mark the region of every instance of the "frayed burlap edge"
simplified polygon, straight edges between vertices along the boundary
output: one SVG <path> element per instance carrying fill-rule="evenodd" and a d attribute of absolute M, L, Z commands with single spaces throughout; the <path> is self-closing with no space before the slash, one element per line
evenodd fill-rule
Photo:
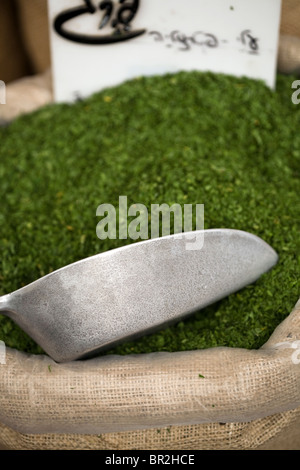
<path fill-rule="evenodd" d="M 268 442 L 271 448 L 291 450 L 296 450 L 300 448 L 300 407 L 298 409 L 275 415 L 248 423 L 218 423 L 151 429 L 132 432 L 114 433 L 98 435 L 56 434 L 44 434 L 38 435 L 22 434 L 0 424 L 0 444 L 5 448 L 15 450 L 235 450 L 268 449 Z M 284 435 L 284 445 L 280 444 Z"/>
<path fill-rule="evenodd" d="M 0 107 L 0 122 L 4 123 L 8 123 L 14 119 L 22 115 L 31 113 L 53 102 L 52 79 L 51 71 L 49 70 L 42 74 L 19 79 L 7 85 L 6 90 L 6 104 Z"/>
<path fill-rule="evenodd" d="M 299 348 L 300 306 L 299 301 L 294 310 L 275 331 L 267 343 L 258 351 L 225 348 L 179 353 L 139 355 L 132 361 L 131 356 L 123 357 L 116 356 L 66 364 L 56 364 L 46 356 L 31 356 L 11 350 L 8 355 L 15 359 L 0 368 L 0 423 L 0 445 L 13 449 L 99 449 L 105 450 L 160 449 L 170 450 L 219 449 L 253 449 L 265 446 L 271 440 L 276 448 L 277 439 L 289 437 L 294 446 L 300 445 L 300 352 Z"/>

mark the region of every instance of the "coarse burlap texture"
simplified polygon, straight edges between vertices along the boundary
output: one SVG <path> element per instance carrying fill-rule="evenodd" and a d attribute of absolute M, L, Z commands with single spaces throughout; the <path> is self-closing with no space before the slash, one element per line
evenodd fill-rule
<path fill-rule="evenodd" d="M 21 78 L 9 84 L 6 88 L 6 105 L 2 105 L 0 108 L 0 123 L 6 123 L 23 114 L 30 113 L 48 104 L 53 101 L 52 80 L 51 73 L 50 70 L 43 73 L 32 76 Z"/>
<path fill-rule="evenodd" d="M 281 32 L 278 55 L 278 71 L 284 73 L 291 73 L 300 74 L 300 0 L 282 0 L 282 7 Z"/>
<path fill-rule="evenodd" d="M 290 438 L 286 446 L 300 447 L 300 300 L 292 313 L 275 331 L 268 342 L 260 350 L 247 350 L 221 347 L 206 350 L 174 353 L 159 353 L 123 356 L 108 356 L 65 364 L 57 364 L 46 356 L 32 356 L 8 349 L 6 365 L 0 366 L 0 442 L 3 447 L 25 449 L 170 449 L 253 449 L 268 445 L 276 447 L 280 439 Z"/>

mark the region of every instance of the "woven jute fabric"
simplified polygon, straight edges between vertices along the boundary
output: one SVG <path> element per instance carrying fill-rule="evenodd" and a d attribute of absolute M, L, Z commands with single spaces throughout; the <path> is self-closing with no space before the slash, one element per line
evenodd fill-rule
<path fill-rule="evenodd" d="M 282 0 L 282 10 L 281 29 L 281 33 L 286 35 L 300 37 L 300 0 Z"/>
<path fill-rule="evenodd" d="M 256 420 L 249 423 L 216 423 L 195 425 L 177 426 L 128 432 L 93 435 L 59 434 L 42 434 L 38 435 L 22 434 L 0 424 L 0 450 L 2 445 L 2 449 L 23 450 L 253 450 L 265 449 L 272 450 L 278 449 L 289 450 L 300 450 L 300 407 L 296 410 L 274 415 L 260 420 Z"/>
<path fill-rule="evenodd" d="M 289 73 L 300 74 L 300 0 L 282 0 L 282 15 L 280 33 L 281 31 L 278 54 L 278 71 L 284 73 L 291 74 Z"/>
<path fill-rule="evenodd" d="M 40 74 L 21 78 L 8 84 L 6 88 L 6 105 L 0 107 L 0 124 L 8 122 L 23 114 L 30 113 L 52 102 L 53 101 L 52 80 L 50 70 Z"/>
<path fill-rule="evenodd" d="M 285 35 L 281 35 L 280 40 L 278 54 L 278 71 L 283 73 L 290 74 L 295 74 L 300 75 L 300 37 Z M 300 23 L 300 17 L 299 19 L 299 25 Z"/>
<path fill-rule="evenodd" d="M 65 364 L 57 364 L 46 356 L 32 356 L 8 349 L 6 365 L 0 367 L 0 443 L 8 448 L 111 449 L 250 449 L 265 445 L 268 441 L 289 433 L 291 429 L 299 429 L 300 407 L 300 301 L 292 312 L 275 331 L 267 343 L 259 351 L 228 348 L 216 348 L 198 351 L 120 356 L 108 356 Z M 293 438 L 300 446 L 300 435 L 293 432 Z"/>

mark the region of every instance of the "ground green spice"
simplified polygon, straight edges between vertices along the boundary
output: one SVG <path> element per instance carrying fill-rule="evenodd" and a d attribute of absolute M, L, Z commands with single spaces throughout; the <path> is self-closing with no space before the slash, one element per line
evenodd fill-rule
<path fill-rule="evenodd" d="M 277 92 L 272 92 L 259 81 L 195 72 L 133 80 L 113 89 L 109 89 L 75 105 L 53 105 L 17 120 L 7 128 L 0 130 L 0 187 L 1 197 L 0 220 L 0 295 L 9 293 L 56 269 L 78 260 L 131 242 L 115 240 L 100 241 L 96 236 L 96 208 L 103 203 L 118 205 L 119 195 L 128 195 L 128 204 L 143 203 L 150 209 L 152 203 L 205 204 L 205 228 L 224 227 L 252 232 L 271 244 L 280 256 L 279 264 L 256 283 L 179 323 L 158 333 L 118 347 L 111 352 L 122 354 L 137 353 L 162 350 L 169 351 L 225 346 L 255 348 L 260 347 L 291 310 L 299 296 L 300 257 L 299 252 L 300 205 L 299 200 L 300 140 L 300 107 L 291 103 L 293 77 L 278 76 Z M 35 353 L 42 351 L 7 318 L 0 316 L 0 337 L 8 346 Z"/>

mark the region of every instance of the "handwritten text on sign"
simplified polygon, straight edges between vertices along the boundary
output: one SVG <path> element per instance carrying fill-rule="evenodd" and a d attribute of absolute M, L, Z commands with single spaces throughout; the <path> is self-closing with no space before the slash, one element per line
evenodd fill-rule
<path fill-rule="evenodd" d="M 49 0 L 54 86 L 57 101 L 72 101 L 79 96 L 83 97 L 106 87 L 117 85 L 123 81 L 137 76 L 161 74 L 183 70 L 203 70 L 261 79 L 273 88 L 275 84 L 275 77 L 280 17 L 281 0 L 184 0 L 101 0 Z"/>

